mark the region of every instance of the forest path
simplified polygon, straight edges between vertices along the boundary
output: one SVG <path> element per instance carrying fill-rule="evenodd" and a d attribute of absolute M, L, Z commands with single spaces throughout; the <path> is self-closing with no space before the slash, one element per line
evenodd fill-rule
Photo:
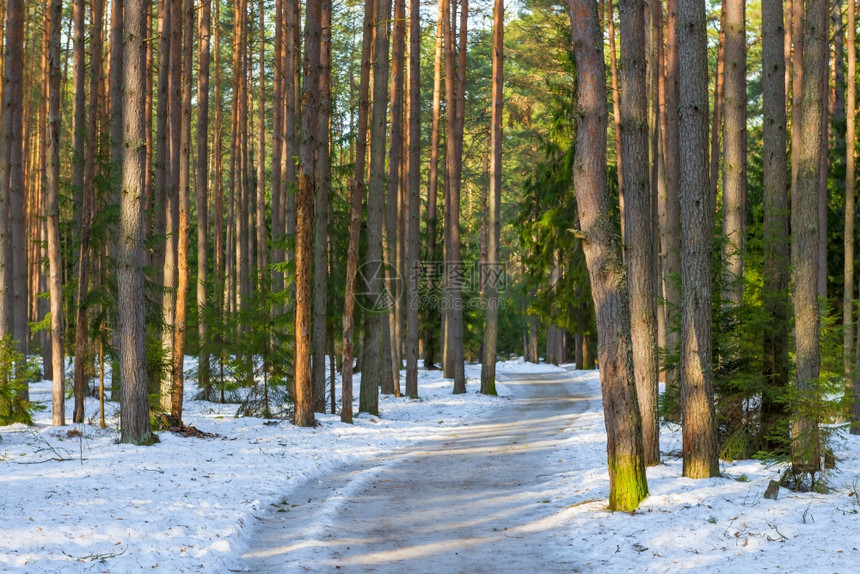
<path fill-rule="evenodd" d="M 559 459 L 557 449 L 577 415 L 600 406 L 600 399 L 568 373 L 521 373 L 498 378 L 511 389 L 511 405 L 495 412 L 493 418 L 455 429 L 445 437 L 396 452 L 386 458 L 367 461 L 335 471 L 302 486 L 288 496 L 280 512 L 270 512 L 254 525 L 256 531 L 244 555 L 246 571 L 275 574 L 312 572 L 418 574 L 569 573 L 579 571 L 557 547 L 558 539 L 553 537 L 559 508 L 550 503 L 558 483 L 552 488 L 552 476 L 570 469 L 573 461 Z"/>

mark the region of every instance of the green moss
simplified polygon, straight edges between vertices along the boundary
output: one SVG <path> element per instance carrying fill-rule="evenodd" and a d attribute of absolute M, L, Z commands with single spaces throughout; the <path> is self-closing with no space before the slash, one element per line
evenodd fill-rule
<path fill-rule="evenodd" d="M 648 494 L 647 480 L 642 459 L 634 456 L 624 455 L 617 455 L 609 461 L 610 484 L 609 509 L 615 511 L 634 511 Z"/>

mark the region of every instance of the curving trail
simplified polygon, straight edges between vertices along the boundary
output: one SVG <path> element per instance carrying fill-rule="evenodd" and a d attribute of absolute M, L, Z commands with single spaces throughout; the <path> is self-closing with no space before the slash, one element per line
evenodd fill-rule
<path fill-rule="evenodd" d="M 555 491 L 549 478 L 570 468 L 571 462 L 558 459 L 557 447 L 576 416 L 600 405 L 600 400 L 565 373 L 501 375 L 499 379 L 511 388 L 511 406 L 496 411 L 495 418 L 453 430 L 446 438 L 396 452 L 384 459 L 366 461 L 329 474 L 301 486 L 288 497 L 280 512 L 270 512 L 255 525 L 256 531 L 244 556 L 246 571 L 272 574 L 316 572 L 423 574 L 571 573 L 581 569 L 569 560 L 570 552 L 559 552 L 558 508 L 547 503 Z"/>

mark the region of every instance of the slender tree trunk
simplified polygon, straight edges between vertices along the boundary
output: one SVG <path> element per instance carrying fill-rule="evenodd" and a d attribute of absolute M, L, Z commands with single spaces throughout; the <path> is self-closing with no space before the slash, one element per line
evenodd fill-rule
<path fill-rule="evenodd" d="M 800 101 L 803 111 L 799 122 L 795 121 L 793 128 L 798 132 L 800 147 L 792 149 L 797 165 L 797 181 L 791 192 L 792 209 L 791 214 L 792 242 L 791 259 L 796 341 L 796 360 L 797 418 L 792 430 L 793 441 L 792 448 L 793 466 L 796 473 L 817 472 L 819 465 L 818 420 L 805 408 L 815 399 L 820 367 L 820 343 L 819 338 L 820 320 L 818 304 L 819 232 L 818 186 L 821 169 L 820 156 L 823 143 L 821 125 L 826 103 L 826 92 L 822 78 L 827 75 L 827 23 L 828 5 L 826 0 L 807 0 L 805 14 L 802 65 L 803 75 Z M 801 56 L 796 50 L 795 57 Z"/>
<path fill-rule="evenodd" d="M 626 294 L 620 250 L 610 222 L 610 199 L 606 184 L 606 95 L 603 47 L 595 3 L 584 0 L 571 0 L 570 5 L 574 57 L 578 71 L 576 148 L 573 175 L 584 250 L 592 286 L 592 295 L 597 315 L 603 401 L 606 420 L 610 486 L 609 508 L 615 510 L 634 510 L 648 493 L 642 444 L 641 425 L 637 403 Z"/>
<path fill-rule="evenodd" d="M 407 188 L 406 195 L 407 201 L 403 209 L 406 215 L 407 226 L 406 237 L 406 266 L 407 274 L 404 278 L 407 291 L 407 333 L 405 353 L 406 357 L 406 394 L 411 398 L 418 398 L 418 342 L 419 338 L 418 293 L 420 246 L 420 184 L 421 136 L 420 132 L 421 116 L 420 81 L 420 45 L 421 35 L 420 4 L 419 0 L 410 0 L 409 9 L 409 78 Z M 437 137 L 438 139 L 438 118 L 436 118 Z"/>
<path fill-rule="evenodd" d="M 165 367 L 161 378 L 160 403 L 163 411 L 170 412 L 172 407 L 173 363 L 175 351 L 174 342 L 177 296 L 179 214 L 179 200 L 182 108 L 181 101 L 182 67 L 182 0 L 165 0 L 170 2 L 170 42 L 169 53 L 166 57 L 169 62 L 169 68 L 164 70 L 169 74 L 168 103 L 168 160 L 165 177 L 165 202 L 164 206 L 166 242 L 164 247 L 162 309 L 162 348 Z"/>
<path fill-rule="evenodd" d="M 284 29 L 284 0 L 275 0 L 275 28 L 274 51 L 273 80 L 273 100 L 272 123 L 271 201 L 272 219 L 271 235 L 272 243 L 272 263 L 281 263 L 283 259 L 283 250 L 278 244 L 284 234 L 284 214 L 282 177 L 283 173 L 282 159 L 283 155 L 285 102 L 284 93 L 285 80 L 283 63 L 285 56 Z M 281 272 L 273 270 L 271 277 L 272 293 L 278 293 L 284 290 L 284 278 Z M 279 304 L 272 309 L 273 315 L 277 315 L 281 312 Z"/>
<path fill-rule="evenodd" d="M 158 56 L 158 70 L 156 124 L 156 133 L 153 192 L 152 202 L 153 220 L 152 232 L 156 239 L 152 249 L 152 265 L 156 270 L 156 284 L 163 282 L 163 272 L 166 244 L 163 239 L 166 231 L 166 211 L 169 162 L 168 104 L 170 85 L 170 53 L 172 17 L 170 13 L 173 0 L 158 0 L 158 25 L 159 29 Z"/>
<path fill-rule="evenodd" d="M 854 302 L 854 265 L 855 201 L 856 97 L 856 11 L 855 0 L 847 0 L 847 32 L 845 36 L 847 52 L 846 102 L 845 169 L 845 217 L 844 240 L 844 283 L 843 306 L 843 360 L 848 396 L 852 395 L 854 384 L 852 369 L 855 360 L 853 332 Z"/>
<path fill-rule="evenodd" d="M 113 165 L 114 173 L 119 174 L 121 169 L 122 123 L 122 76 L 123 60 L 122 56 L 123 28 L 123 10 L 124 0 L 111 0 L 110 38 L 110 74 L 109 78 L 110 94 L 110 123 L 111 145 L 111 161 Z M 120 197 L 116 195 L 111 198 L 112 203 L 118 203 Z"/>
<path fill-rule="evenodd" d="M 747 159 L 746 108 L 747 104 L 746 85 L 746 30 L 745 26 L 746 10 L 745 0 L 727 0 L 724 5 L 726 17 L 725 52 L 725 99 L 723 189 L 723 234 L 726 240 L 723 246 L 723 258 L 725 262 L 725 299 L 733 306 L 738 306 L 742 302 L 745 239 L 746 233 Z"/>
<path fill-rule="evenodd" d="M 829 29 L 828 31 L 829 18 L 825 18 L 825 26 L 824 34 L 826 41 L 825 62 L 824 60 L 825 72 L 820 76 L 821 88 L 824 99 L 824 108 L 820 118 L 820 128 L 821 132 L 819 154 L 818 205 L 818 277 L 817 282 L 818 298 L 827 299 L 828 265 L 827 258 L 828 236 L 827 232 L 829 195 L 828 190 L 828 180 L 829 160 L 828 156 L 830 127 L 828 114 L 829 108 L 829 72 L 828 60 L 830 56 Z"/>
<path fill-rule="evenodd" d="M 320 102 L 320 50 L 323 0 L 309 0 L 306 12 L 304 76 L 303 86 L 302 137 L 298 193 L 296 203 L 297 238 L 296 243 L 295 382 L 295 425 L 300 426 L 315 426 L 313 387 L 311 368 L 311 315 L 312 311 L 311 272 L 313 244 L 315 155 Z"/>
<path fill-rule="evenodd" d="M 373 102 L 371 122 L 371 145 L 368 198 L 366 263 L 363 267 L 363 273 L 368 279 L 367 291 L 373 308 L 366 314 L 367 324 L 365 342 L 364 372 L 361 380 L 360 403 L 359 411 L 378 415 L 378 391 L 384 372 L 380 354 L 383 350 L 382 339 L 384 335 L 382 312 L 386 310 L 382 284 L 383 269 L 382 264 L 382 239 L 384 208 L 384 197 L 386 126 L 389 75 L 388 57 L 378 57 L 389 53 L 389 32 L 388 25 L 391 15 L 391 0 L 376 0 L 374 19 L 376 29 L 374 41 L 374 52 L 377 56 L 373 65 Z"/>
<path fill-rule="evenodd" d="M 504 0 L 494 0 L 493 35 L 491 122 L 491 136 L 490 140 L 491 160 L 490 189 L 488 199 L 487 222 L 487 253 L 486 268 L 481 271 L 481 283 L 487 304 L 481 375 L 481 393 L 492 395 L 497 394 L 495 386 L 495 368 L 497 349 L 498 327 L 498 280 L 502 271 L 499 254 L 501 192 L 502 178 L 502 127 L 504 68 Z"/>
<path fill-rule="evenodd" d="M 13 127 L 12 116 L 16 109 L 16 102 L 12 96 L 14 91 L 12 85 L 15 81 L 16 69 L 20 70 L 20 66 L 15 64 L 14 56 L 20 57 L 22 38 L 19 33 L 23 19 L 23 0 L 9 0 L 4 11 L 6 47 L 2 86 L 2 112 L 0 112 L 0 338 L 14 337 L 13 284 L 13 243 L 11 229 L 11 192 L 10 185 L 11 169 L 11 153 L 15 137 Z"/>
<path fill-rule="evenodd" d="M 624 246 L 630 309 L 630 326 L 637 397 L 641 416 L 645 465 L 659 464 L 658 393 L 658 364 L 656 348 L 656 298 L 653 289 L 654 268 L 651 205 L 649 182 L 648 136 L 646 84 L 644 3 L 640 0 L 620 0 L 619 5 L 621 32 L 621 93 L 620 104 L 621 120 L 619 132 L 623 161 L 622 195 L 625 199 L 624 219 L 625 223 Z"/>
<path fill-rule="evenodd" d="M 764 360 L 763 371 L 768 387 L 762 398 L 762 435 L 765 444 L 775 445 L 769 436 L 776 432 L 785 415 L 785 406 L 780 399 L 788 383 L 788 306 L 789 222 L 787 172 L 785 71 L 783 22 L 784 18 L 782 0 L 764 0 L 762 6 L 763 153 L 764 221 L 764 274 L 763 307 L 767 312 L 768 327 L 764 333 Z"/>
<path fill-rule="evenodd" d="M 353 357 L 355 286 L 358 263 L 362 205 L 367 142 L 367 129 L 369 109 L 370 59 L 374 20 L 374 0 L 366 0 L 363 27 L 359 97 L 359 112 L 356 139 L 355 171 L 350 192 L 350 219 L 343 322 L 342 361 L 342 403 L 341 420 L 346 423 L 352 423 L 353 381 Z"/>
<path fill-rule="evenodd" d="M 625 225 L 624 217 L 623 172 L 623 153 L 620 135 L 621 127 L 620 94 L 618 75 L 615 22 L 613 10 L 613 0 L 605 1 L 609 43 L 613 117 L 613 126 L 615 143 L 617 182 L 619 193 L 619 200 L 621 215 L 621 229 L 623 238 Z"/>
<path fill-rule="evenodd" d="M 325 360 L 327 344 L 326 340 L 328 327 L 327 310 L 327 290 L 328 274 L 327 269 L 329 224 L 328 209 L 331 190 L 330 139 L 331 95 L 331 0 L 323 0 L 321 46 L 319 80 L 319 115 L 316 140 L 317 149 L 316 180 L 314 203 L 314 270 L 313 329 L 312 340 L 313 352 L 312 375 L 314 390 L 314 407 L 317 412 L 325 413 L 326 408 L 326 381 Z"/>
<path fill-rule="evenodd" d="M 400 177 L 403 146 L 399 144 L 404 139 L 403 119 L 405 52 L 405 0 L 394 0 L 390 94 L 391 124 L 389 142 L 387 192 L 385 218 L 385 240 L 386 282 L 393 293 L 399 293 L 397 271 L 400 267 L 398 261 L 398 199 L 400 195 Z M 401 342 L 398 306 L 396 300 L 388 307 L 388 324 L 391 368 L 390 377 L 385 373 L 381 382 L 382 393 L 400 396 L 400 386 L 399 373 L 401 364 L 400 349 Z"/>
<path fill-rule="evenodd" d="M 120 214 L 120 230 L 117 253 L 118 311 L 122 397 L 120 422 L 122 443 L 145 444 L 152 441 L 147 394 L 146 355 L 142 253 L 143 195 L 145 156 L 146 152 L 144 122 L 146 41 L 148 37 L 145 24 L 148 0 L 125 0 L 124 13 L 124 72 L 123 76 L 124 96 L 124 149 Z"/>
<path fill-rule="evenodd" d="M 714 104 L 710 146 L 709 188 L 711 197 L 717 197 L 719 181 L 721 140 L 725 143 L 725 137 L 721 137 L 723 130 L 723 112 L 726 105 L 724 100 L 726 77 L 725 69 L 726 59 L 726 23 L 728 2 L 724 2 L 721 7 L 720 27 L 718 39 L 718 48 L 714 86 Z"/>
<path fill-rule="evenodd" d="M 188 272 L 188 199 L 190 184 L 191 136 L 191 112 L 192 58 L 195 12 L 194 0 L 186 0 L 184 30 L 185 43 L 183 53 L 182 71 L 181 132 L 178 191 L 177 281 L 172 371 L 171 406 L 171 417 L 180 423 L 182 418 L 184 387 L 184 354 L 186 343 L 187 305 L 189 281 Z"/>
<path fill-rule="evenodd" d="M 464 328 L 461 289 L 457 277 L 462 271 L 462 262 L 460 252 L 460 194 L 462 169 L 463 125 L 465 86 L 466 47 L 468 0 L 462 0 L 460 8 L 459 41 L 459 50 L 454 50 L 457 44 L 452 25 L 447 28 L 446 41 L 446 100 L 451 111 L 447 112 L 448 131 L 446 139 L 446 176 L 447 180 L 446 207 L 446 227 L 448 243 L 446 262 L 446 276 L 448 311 L 446 323 L 448 358 L 454 383 L 454 394 L 465 393 Z M 445 18 L 446 22 L 453 20 L 453 13 L 451 19 Z"/>
<path fill-rule="evenodd" d="M 681 384 L 683 437 L 683 475 L 692 478 L 706 478 L 719 475 L 719 467 L 714 400 L 711 329 L 711 268 L 713 199 L 708 192 L 708 163 L 707 158 L 708 124 L 707 58 L 705 5 L 703 0 L 678 0 L 678 37 L 680 91 L 679 114 L 680 120 L 681 208 L 682 310 Z"/>
<path fill-rule="evenodd" d="M 75 403 L 73 422 L 78 423 L 84 422 L 84 402 L 87 392 L 88 373 L 86 352 L 88 329 L 88 307 L 87 298 L 89 290 L 89 251 L 90 229 L 95 191 L 96 161 L 96 132 L 98 125 L 98 98 L 101 68 L 101 40 L 104 0 L 96 0 L 92 6 L 92 48 L 89 114 L 86 137 L 86 147 L 84 155 L 85 172 L 84 176 L 80 222 L 80 243 L 78 277 L 77 313 L 75 333 L 75 373 L 74 377 Z"/>
<path fill-rule="evenodd" d="M 845 302 L 847 323 L 844 329 L 849 330 L 854 305 L 853 298 L 853 289 L 849 291 L 849 271 L 853 281 L 853 258 L 854 254 L 853 235 L 853 225 L 856 167 L 856 83 L 857 79 L 856 70 L 856 7 L 855 0 L 847 0 L 847 23 L 846 46 L 848 55 L 847 60 L 848 71 L 846 81 L 846 214 L 845 241 L 845 288 L 846 298 Z M 860 396 L 858 398 L 860 370 L 857 366 L 860 362 L 860 336 L 858 336 L 855 357 L 855 370 L 846 391 L 852 402 L 850 434 L 860 434 Z M 849 348 L 852 343 L 851 334 L 847 333 L 845 337 Z M 851 204 L 851 225 L 849 229 L 849 197 Z M 850 270 L 848 264 L 849 257 L 852 261 Z M 849 235 L 852 239 L 849 249 Z M 860 328 L 860 320 L 857 327 Z"/>
<path fill-rule="evenodd" d="M 198 107 L 196 149 L 197 157 L 195 188 L 195 204 L 197 215 L 197 276 L 196 293 L 199 343 L 198 348 L 198 387 L 208 399 L 211 391 L 209 352 L 209 328 L 206 310 L 208 305 L 209 261 L 209 245 L 208 241 L 209 219 L 209 88 L 210 62 L 211 0 L 202 0 L 201 4 L 198 34 L 198 76 L 197 93 Z"/>
<path fill-rule="evenodd" d="M 49 97 L 48 118 L 46 133 L 47 145 L 46 196 L 47 209 L 46 218 L 49 264 L 49 287 L 51 311 L 51 357 L 53 386 L 52 391 L 52 425 L 65 426 L 64 351 L 64 343 L 62 293 L 62 267 L 59 228 L 60 136 L 60 42 L 62 19 L 62 0 L 51 0 L 49 25 L 48 82 Z"/>
<path fill-rule="evenodd" d="M 443 38 L 443 4 L 445 0 L 439 0 L 436 33 L 431 128 L 428 176 L 427 213 L 427 264 L 430 269 L 435 268 L 437 255 L 436 237 L 437 233 L 437 205 L 439 158 L 441 92 L 442 72 Z M 437 296 L 435 285 L 428 281 L 427 287 L 430 303 L 427 307 L 426 326 L 424 330 L 424 369 L 434 369 L 437 347 L 435 343 L 436 326 L 440 319 L 437 305 L 432 304 L 432 298 Z"/>
<path fill-rule="evenodd" d="M 667 0 L 666 40 L 665 45 L 665 104 L 663 140 L 665 173 L 665 188 L 664 209 L 660 215 L 661 250 L 663 286 L 663 296 L 666 302 L 666 348 L 668 353 L 677 353 L 680 343 L 679 331 L 680 326 L 681 292 L 679 279 L 681 272 L 680 175 L 679 82 L 678 25 L 677 0 Z M 671 395 L 680 397 L 680 369 L 666 369 L 666 390 Z M 668 419 L 680 422 L 680 413 L 668 413 Z"/>

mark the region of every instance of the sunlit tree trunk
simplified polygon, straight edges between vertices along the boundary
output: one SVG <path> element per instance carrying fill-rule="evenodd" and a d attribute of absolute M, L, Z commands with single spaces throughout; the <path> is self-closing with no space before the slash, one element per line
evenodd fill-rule
<path fill-rule="evenodd" d="M 637 0 L 619 0 L 621 35 L 621 58 L 620 137 L 623 159 L 622 193 L 625 199 L 623 216 L 625 223 L 624 244 L 627 286 L 630 308 L 630 326 L 637 397 L 642 421 L 643 445 L 646 466 L 659 463 L 658 394 L 658 366 L 656 344 L 656 298 L 653 288 L 654 267 L 649 164 L 646 83 L 644 2 Z"/>
<path fill-rule="evenodd" d="M 302 144 L 300 150 L 300 166 L 296 207 L 296 290 L 295 325 L 295 414 L 294 421 L 297 426 L 315 426 L 313 387 L 311 368 L 311 327 L 312 299 L 311 286 L 313 239 L 315 157 L 319 113 L 321 26 L 322 22 L 323 0 L 309 0 L 306 12 L 304 78 L 302 86 L 303 96 L 302 125 Z"/>
<path fill-rule="evenodd" d="M 342 374 L 342 405 L 341 420 L 346 423 L 352 423 L 353 381 L 353 361 L 354 319 L 356 273 L 358 265 L 362 204 L 364 188 L 364 176 L 367 146 L 367 129 L 369 110 L 369 97 L 371 44 L 374 22 L 374 0 L 366 0 L 363 27 L 363 37 L 361 55 L 358 126 L 356 140 L 355 170 L 350 192 L 350 219 L 344 304 L 342 354 L 343 359 Z"/>
<path fill-rule="evenodd" d="M 573 171 L 573 185 L 576 195 L 583 245 L 592 286 L 592 295 L 597 315 L 601 370 L 600 374 L 607 433 L 607 445 L 610 485 L 609 508 L 615 510 L 634 510 L 648 493 L 642 444 L 641 425 L 637 402 L 624 273 L 619 246 L 610 222 L 610 199 L 606 184 L 606 92 L 603 46 L 595 3 L 588 0 L 571 0 L 570 5 L 574 57 L 578 74 L 576 101 L 577 111 L 576 148 Z"/>
<path fill-rule="evenodd" d="M 683 441 L 683 475 L 692 478 L 706 478 L 719 475 L 719 467 L 714 400 L 711 331 L 711 284 L 712 218 L 714 199 L 708 194 L 708 163 L 707 153 L 708 131 L 707 37 L 704 0 L 678 0 L 678 36 L 680 96 L 679 106 L 680 150 L 681 259 L 684 263 L 681 269 L 682 286 L 681 349 L 681 382 Z"/>
<path fill-rule="evenodd" d="M 51 308 L 51 356 L 53 385 L 52 392 L 52 423 L 56 426 L 65 426 L 64 351 L 63 310 L 62 291 L 62 265 L 59 228 L 60 140 L 60 42 L 62 19 L 62 0 L 50 0 L 48 67 L 49 89 L 48 119 L 46 132 L 47 140 L 46 200 L 47 207 L 46 220 L 49 262 L 49 278 L 48 282 Z"/>
<path fill-rule="evenodd" d="M 820 320 L 818 303 L 819 287 L 819 210 L 818 199 L 821 168 L 820 155 L 823 143 L 821 125 L 826 103 L 826 92 L 823 79 L 827 73 L 827 23 L 828 5 L 826 0 L 807 0 L 803 33 L 801 100 L 803 112 L 799 122 L 795 121 L 793 129 L 799 132 L 799 147 L 793 149 L 797 165 L 797 181 L 791 192 L 791 217 L 792 243 L 791 260 L 796 342 L 796 419 L 792 431 L 792 456 L 794 470 L 799 473 L 817 471 L 819 466 L 818 423 L 815 413 L 808 410 L 811 402 L 815 400 L 820 367 Z M 801 56 L 796 49 L 795 58 Z"/>
<path fill-rule="evenodd" d="M 487 215 L 487 253 L 486 268 L 481 270 L 481 279 L 487 305 L 481 375 L 481 393 L 495 395 L 495 370 L 498 330 L 498 274 L 501 270 L 499 263 L 500 216 L 502 173 L 502 126 L 504 67 L 504 0 L 494 0 L 493 31 L 492 83 L 490 147 L 491 151 L 490 184 Z"/>
<path fill-rule="evenodd" d="M 325 362 L 328 324 L 327 309 L 328 256 L 329 198 L 331 192 L 330 137 L 331 99 L 331 0 L 323 0 L 321 44 L 319 79 L 319 117 L 317 125 L 316 146 L 316 182 L 314 202 L 314 271 L 313 328 L 312 341 L 313 351 L 312 374 L 314 390 L 314 407 L 317 412 L 325 413 L 326 409 L 326 377 Z"/>
<path fill-rule="evenodd" d="M 208 397 L 211 388 L 209 356 L 209 327 L 206 311 L 209 301 L 208 293 L 209 273 L 209 139 L 209 87 L 210 63 L 211 0 L 202 0 L 200 10 L 198 34 L 198 61 L 196 159 L 195 204 L 197 215 L 197 276 L 196 293 L 199 343 L 198 344 L 198 388 Z"/>
<path fill-rule="evenodd" d="M 680 251 L 681 247 L 680 198 L 679 96 L 678 13 L 676 0 L 667 0 L 667 9 L 665 53 L 665 103 L 663 139 L 665 174 L 665 192 L 660 213 L 661 250 L 663 295 L 666 302 L 666 347 L 668 352 L 675 353 L 679 345 L 681 291 L 678 279 L 681 273 Z M 666 369 L 666 391 L 675 396 L 680 396 L 680 370 Z M 679 413 L 667 413 L 670 420 L 680 421 Z"/>
<path fill-rule="evenodd" d="M 418 387 L 417 383 L 419 326 L 417 282 L 419 278 L 417 265 L 420 257 L 420 180 L 421 142 L 420 55 L 421 25 L 419 0 L 410 0 L 409 31 L 409 86 L 407 190 L 405 196 L 407 200 L 404 210 L 407 219 L 406 244 L 406 275 L 404 279 L 407 296 L 407 332 L 405 353 L 406 357 L 406 394 L 411 398 L 418 398 Z M 438 117 L 436 127 L 438 133 Z"/>
<path fill-rule="evenodd" d="M 428 175 L 427 210 L 427 240 L 426 261 L 428 265 L 435 266 L 437 255 L 437 219 L 440 124 L 443 41 L 443 4 L 446 0 L 439 0 L 436 30 L 431 126 Z M 437 349 L 436 340 L 436 326 L 440 318 L 437 305 L 433 305 L 431 299 L 431 304 L 427 306 L 424 333 L 424 368 L 429 369 L 435 368 L 436 353 Z M 439 295 L 432 291 L 428 293 L 431 297 Z"/>
<path fill-rule="evenodd" d="M 121 441 L 125 443 L 146 444 L 152 440 L 148 406 L 146 374 L 146 353 L 141 229 L 143 221 L 142 206 L 146 147 L 144 129 L 146 26 L 147 0 L 125 0 L 124 13 L 124 72 L 123 76 L 124 96 L 124 149 L 120 214 L 120 229 L 117 253 L 118 315 L 122 396 L 120 425 Z"/>

